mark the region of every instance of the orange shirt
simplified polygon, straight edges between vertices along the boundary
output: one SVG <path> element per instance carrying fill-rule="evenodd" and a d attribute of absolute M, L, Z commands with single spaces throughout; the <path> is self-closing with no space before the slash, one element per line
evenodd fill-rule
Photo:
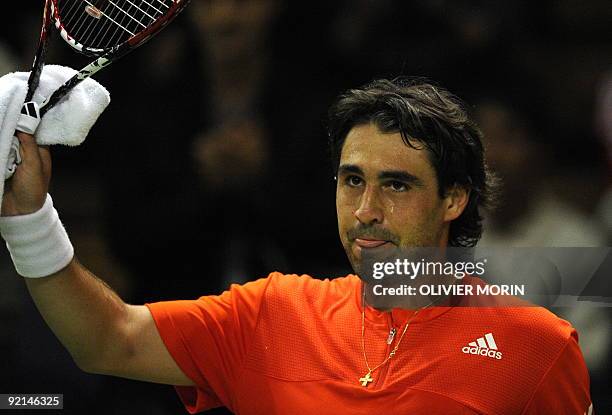
<path fill-rule="evenodd" d="M 307 414 L 328 415 L 386 413 L 393 414 L 586 414 L 590 403 L 588 373 L 579 347 L 576 331 L 566 322 L 541 307 L 434 307 L 421 311 L 411 323 L 394 358 L 372 374 L 373 382 L 364 388 L 359 381 L 367 372 L 361 345 L 361 281 L 354 275 L 332 280 L 318 280 L 310 277 L 272 273 L 269 277 L 240 286 L 234 285 L 220 296 L 207 296 L 191 301 L 173 301 L 148 304 L 163 341 L 181 369 L 197 386 L 176 388 L 188 411 L 194 413 L 223 404 L 237 414 Z M 365 342 L 368 360 L 372 367 L 385 360 L 400 335 L 388 346 L 387 339 L 392 326 L 401 331 L 413 312 L 400 309 L 384 312 L 366 307 Z"/>

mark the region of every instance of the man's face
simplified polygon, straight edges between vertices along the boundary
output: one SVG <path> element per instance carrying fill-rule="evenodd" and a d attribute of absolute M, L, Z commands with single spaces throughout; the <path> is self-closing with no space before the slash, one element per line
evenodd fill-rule
<path fill-rule="evenodd" d="M 384 254 L 384 250 L 392 250 L 398 247 L 441 247 L 446 245 L 450 221 L 456 218 L 463 210 L 464 200 L 459 212 L 452 204 L 457 202 L 451 197 L 439 198 L 438 183 L 435 172 L 428 159 L 428 150 L 411 148 L 404 143 L 399 133 L 383 134 L 373 123 L 354 127 L 347 136 L 341 154 L 337 183 L 336 204 L 340 237 L 353 268 L 357 271 L 363 254 L 369 249 Z"/>

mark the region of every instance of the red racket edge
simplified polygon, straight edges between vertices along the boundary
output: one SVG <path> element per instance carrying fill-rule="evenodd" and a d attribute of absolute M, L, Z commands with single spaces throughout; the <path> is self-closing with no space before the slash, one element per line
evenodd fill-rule
<path fill-rule="evenodd" d="M 151 25 L 126 41 L 133 49 L 145 43 L 158 32 L 160 31 L 178 15 L 188 4 L 190 0 L 176 0 L 165 14 L 161 16 Z"/>
<path fill-rule="evenodd" d="M 131 48 L 135 48 L 144 43 L 162 29 L 166 25 L 170 22 L 186 7 L 190 0 L 178 0 L 173 2 L 169 9 L 164 14 L 159 17 L 149 26 L 128 39 L 122 43 L 127 43 Z M 109 52 L 112 50 L 120 47 L 120 44 L 108 49 L 92 48 L 81 43 L 75 38 L 70 33 L 62 23 L 62 18 L 59 13 L 58 0 L 46 0 L 51 2 L 51 12 L 55 21 L 55 25 L 64 40 L 73 48 L 79 52 L 89 56 L 97 57 Z"/>
<path fill-rule="evenodd" d="M 40 109 L 41 117 L 64 97 L 68 92 L 82 81 L 88 78 L 103 68 L 109 65 L 124 56 L 132 50 L 140 46 L 146 42 L 165 27 L 169 23 L 186 7 L 190 0 L 177 0 L 165 14 L 161 16 L 151 25 L 142 31 L 118 45 L 109 49 L 108 51 L 91 63 L 83 68 L 75 75 L 58 88 L 47 100 L 41 104 Z M 57 10 L 57 0 L 51 0 L 54 4 L 56 12 Z M 66 32 L 67 36 L 71 35 Z"/>

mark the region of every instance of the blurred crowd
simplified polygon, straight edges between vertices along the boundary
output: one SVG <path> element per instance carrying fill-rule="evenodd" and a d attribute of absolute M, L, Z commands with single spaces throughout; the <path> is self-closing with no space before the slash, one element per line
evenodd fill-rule
<path fill-rule="evenodd" d="M 612 11 L 608 0 L 575 1 L 353 0 L 290 2 L 279 0 L 193 0 L 185 13 L 153 41 L 95 78 L 110 90 L 112 102 L 81 148 L 53 148 L 54 170 L 52 193 L 81 260 L 130 302 L 141 303 L 219 293 L 230 285 L 266 276 L 271 270 L 332 278 L 351 272 L 337 236 L 334 199 L 335 185 L 326 146 L 325 120 L 327 108 L 338 93 L 380 77 L 425 76 L 467 100 L 485 135 L 489 163 L 504 183 L 497 210 L 488 212 L 482 246 L 611 246 L 612 234 Z M 7 252 L 0 252 L 0 364 L 6 369 L 0 377 L 0 392 L 64 392 L 67 409 L 80 413 L 183 413 L 172 388 L 81 374 L 38 316 L 21 280 L 14 275 Z M 593 400 L 599 413 L 610 411 L 610 307 L 574 310 L 557 310 L 578 327 L 592 377 Z M 0 28 L 0 73 L 28 69 L 36 46 L 40 4 L 23 4 L 16 19 Z M 55 39 L 48 61 L 78 67 L 86 62 Z"/>

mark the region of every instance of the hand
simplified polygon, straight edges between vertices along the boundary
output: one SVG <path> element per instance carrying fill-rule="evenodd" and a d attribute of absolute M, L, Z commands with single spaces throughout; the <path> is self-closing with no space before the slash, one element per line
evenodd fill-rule
<path fill-rule="evenodd" d="M 51 158 L 49 148 L 37 145 L 34 136 L 17 131 L 16 135 L 20 143 L 20 151 L 22 162 L 17 168 L 14 174 L 10 179 L 6 181 L 0 214 L 2 216 L 13 216 L 29 214 L 38 211 L 44 204 L 48 190 L 51 174 Z"/>

